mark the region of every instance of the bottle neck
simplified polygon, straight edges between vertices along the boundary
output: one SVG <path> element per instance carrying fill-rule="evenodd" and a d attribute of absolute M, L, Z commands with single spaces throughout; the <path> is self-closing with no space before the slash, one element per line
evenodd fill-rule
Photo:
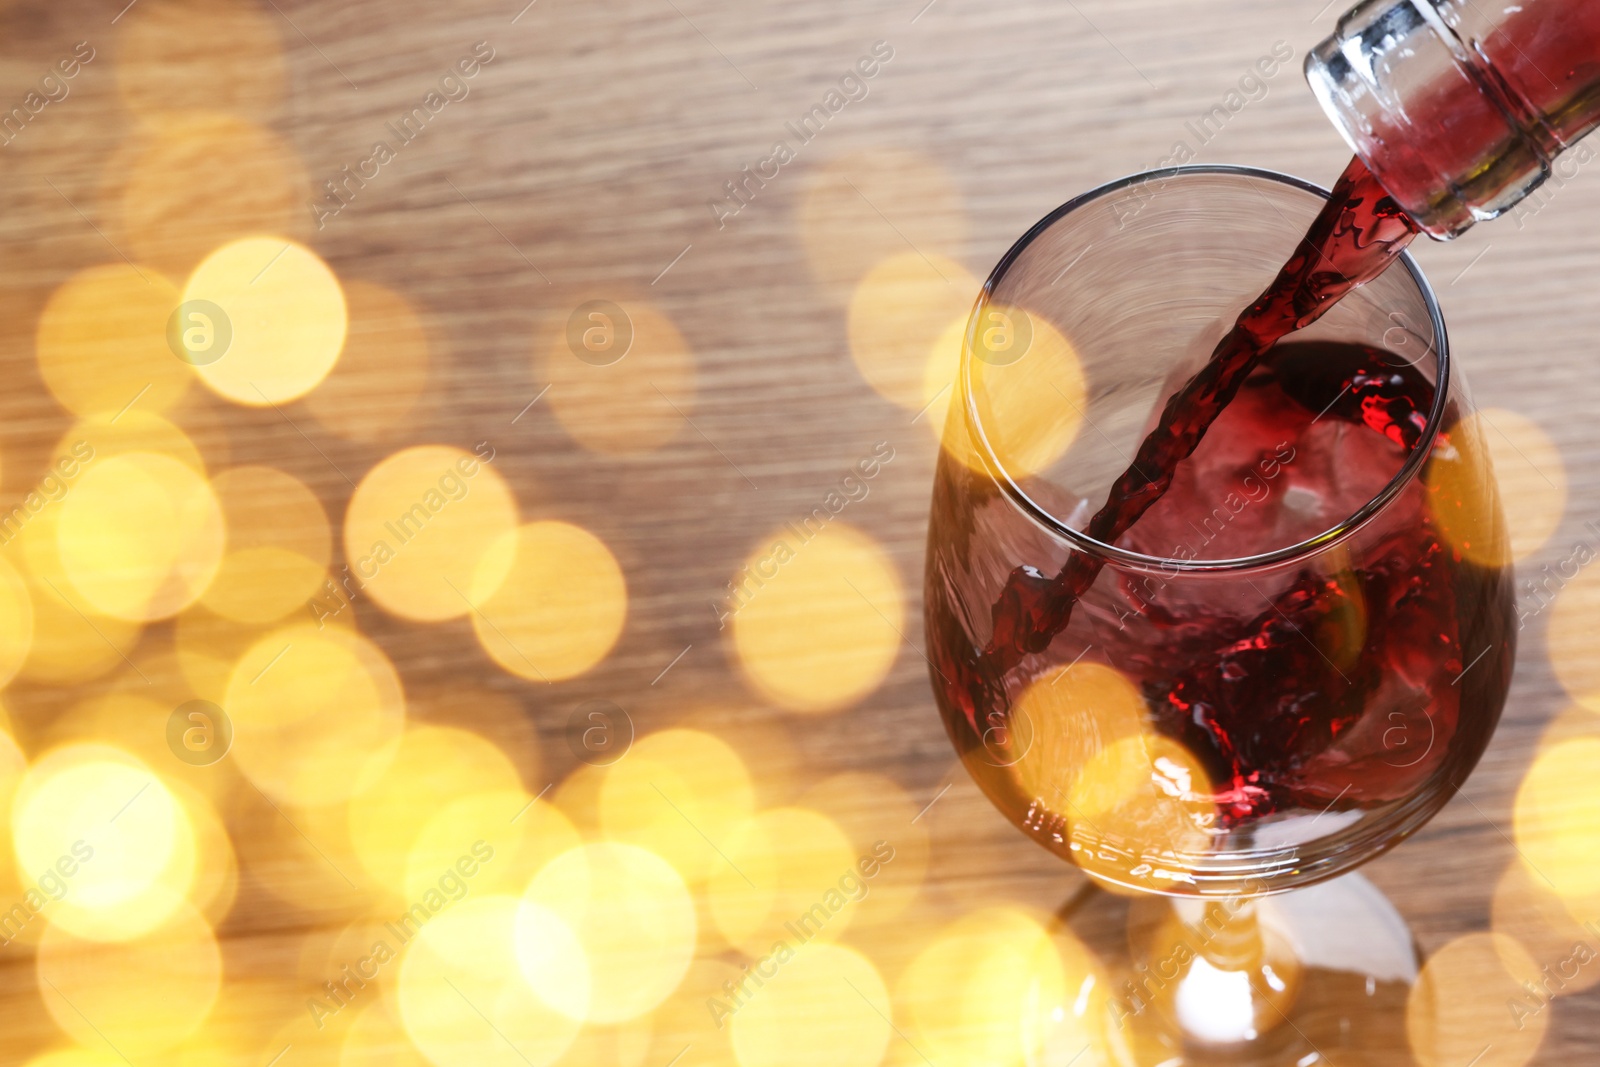
<path fill-rule="evenodd" d="M 1305 75 L 1323 107 L 1357 155 L 1423 231 L 1440 240 L 1457 236 L 1476 222 L 1498 216 L 1516 205 L 1547 178 L 1556 157 L 1600 123 L 1600 5 L 1590 0 L 1365 0 L 1341 19 L 1334 34 L 1308 55 Z"/>

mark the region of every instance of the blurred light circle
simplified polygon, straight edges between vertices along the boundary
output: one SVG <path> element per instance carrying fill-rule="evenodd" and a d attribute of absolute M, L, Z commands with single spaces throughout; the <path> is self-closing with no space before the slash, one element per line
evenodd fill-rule
<path fill-rule="evenodd" d="M 348 311 L 348 330 L 343 352 L 333 370 L 305 400 L 307 408 L 324 427 L 342 438 L 370 442 L 404 431 L 412 422 L 428 383 L 431 363 L 429 334 L 417 309 L 398 292 L 371 282 L 355 279 L 343 282 Z"/>
<path fill-rule="evenodd" d="M 468 899 L 430 920 L 406 947 L 398 978 L 398 1003 L 405 1031 L 435 1067 L 547 1067 L 557 1061 L 577 1037 L 579 1022 L 549 1007 L 534 994 L 518 963 L 517 929 L 522 904 L 515 897 L 490 895 Z M 580 958 L 567 960 L 567 975 L 581 979 Z"/>
<path fill-rule="evenodd" d="M 186 809 L 150 768 L 122 750 L 102 744 L 74 744 L 55 749 L 34 763 L 17 788 L 11 812 L 12 835 L 19 872 L 46 891 L 45 873 L 54 871 L 63 888 L 49 908 L 50 923 L 76 935 L 96 940 L 121 940 L 141 936 L 172 916 L 193 884 L 196 874 L 195 835 Z"/>
<path fill-rule="evenodd" d="M 627 588 L 621 569 L 604 542 L 579 526 L 555 521 L 529 523 L 503 534 L 480 556 L 471 587 L 473 629 L 481 645 L 494 661 L 511 673 L 530 680 L 555 681 L 579 676 L 605 658 L 619 637 L 627 614 Z"/>
<path fill-rule="evenodd" d="M 23 1067 L 126 1067 L 126 1061 L 111 1051 L 101 1052 L 85 1048 L 66 1048 L 42 1054 L 28 1060 Z"/>
<path fill-rule="evenodd" d="M 887 989 L 873 964 L 858 952 L 840 945 L 803 945 L 784 961 L 769 956 L 758 962 L 755 969 L 772 972 L 728 1020 L 732 1046 L 741 1067 L 813 1067 L 819 1063 L 837 1067 L 874 1067 L 883 1059 L 891 1037 L 891 1004 Z"/>
<path fill-rule="evenodd" d="M 361 1008 L 350 1024 L 344 1036 L 337 1067 L 428 1067 L 429 1062 L 414 1045 L 386 1003 L 380 1000 Z"/>
<path fill-rule="evenodd" d="M 1009 363 L 977 353 L 972 363 L 971 394 L 982 421 L 983 435 L 1010 476 L 1021 477 L 1045 470 L 1063 456 L 1077 438 L 1090 403 L 1083 369 L 1073 344 L 1047 320 L 1020 308 L 985 306 L 985 323 L 978 333 L 979 342 L 997 349 L 1002 344 L 1020 347 L 1023 343 L 1020 321 L 1028 322 L 1026 345 Z M 950 383 L 950 391 L 926 397 L 925 403 L 934 402 L 929 415 L 948 414 L 949 403 L 962 405 L 959 416 L 930 423 L 950 453 L 979 472 L 987 471 L 970 440 L 969 418 L 959 377 L 959 362 L 968 324 L 951 322 L 933 349 L 923 391 Z M 994 324 L 994 315 L 1002 316 L 1006 326 Z M 992 338 L 1001 332 L 1008 335 L 1004 342 Z"/>
<path fill-rule="evenodd" d="M 61 405 L 77 415 L 115 414 L 135 400 L 147 412 L 163 412 L 181 398 L 194 379 L 192 371 L 172 357 L 165 340 L 166 322 L 179 300 L 177 286 L 153 269 L 121 263 L 96 266 L 78 272 L 55 290 L 40 315 L 36 331 L 36 355 L 42 379 Z"/>
<path fill-rule="evenodd" d="M 462 857 L 469 856 L 468 869 L 477 868 L 469 878 L 473 895 L 502 893 L 521 894 L 532 877 L 551 860 L 583 843 L 579 833 L 563 813 L 546 800 L 537 800 L 520 789 L 475 792 L 448 802 L 424 822 L 416 832 L 406 863 L 405 897 L 416 901 L 437 885 L 442 874 L 455 867 L 459 874 Z M 481 841 L 490 858 L 481 859 L 471 851 Z"/>
<path fill-rule="evenodd" d="M 4 687 L 16 676 L 31 652 L 34 640 L 35 626 L 34 604 L 26 581 L 9 562 L 0 556 L 0 688 Z"/>
<path fill-rule="evenodd" d="M 1543 749 L 1527 772 L 1518 791 L 1514 808 L 1514 831 L 1519 854 L 1537 876 L 1548 879 L 1556 893 L 1569 901 L 1600 895 L 1600 864 L 1594 860 L 1600 845 L 1600 764 L 1600 738 L 1584 737 L 1558 743 Z"/>
<path fill-rule="evenodd" d="M 615 321 L 591 324 L 593 331 L 610 331 L 607 337 L 592 336 L 597 348 L 580 359 L 570 345 L 567 318 L 550 332 L 540 370 L 549 380 L 547 402 L 564 430 L 583 447 L 607 455 L 631 455 L 655 450 L 685 431 L 686 419 L 692 416 L 696 391 L 695 357 L 674 323 L 664 312 L 647 304 L 632 302 L 611 312 L 604 309 L 592 312 Z M 626 339 L 626 358 L 611 359 Z M 572 314 L 593 303 L 588 301 Z"/>
<path fill-rule="evenodd" d="M 669 862 L 689 885 L 701 883 L 722 860 L 713 842 L 725 841 L 732 831 L 755 812 L 755 795 L 749 772 L 736 752 L 720 739 L 698 730 L 670 729 L 650 734 L 638 741 L 627 760 L 616 763 L 605 776 L 599 799 L 599 818 L 607 838 L 648 848 Z"/>
<path fill-rule="evenodd" d="M 1459 1067 L 1476 1059 L 1475 1067 L 1522 1067 L 1534 1057 L 1549 1024 L 1550 1012 L 1534 1003 L 1523 983 L 1537 987 L 1540 977 L 1539 966 L 1515 940 L 1496 933 L 1472 933 L 1452 940 L 1428 958 L 1407 1000 L 1406 1027 L 1412 1053 L 1421 1067 Z"/>
<path fill-rule="evenodd" d="M 425 821 L 445 806 L 478 792 L 500 792 L 521 788 L 516 770 L 501 751 L 480 735 L 451 727 L 413 724 L 406 730 L 393 757 L 376 781 L 349 800 L 348 813 L 351 845 L 372 878 L 397 896 L 405 894 L 407 864 Z M 458 857 L 452 855 L 443 867 L 448 869 Z"/>
<path fill-rule="evenodd" d="M 1491 916 L 1494 932 L 1517 941 L 1534 960 L 1548 961 L 1540 985 L 1553 995 L 1566 996 L 1592 988 L 1600 981 L 1600 966 L 1594 965 L 1600 954 L 1593 945 L 1594 935 L 1574 917 L 1572 911 L 1543 877 L 1529 870 L 1525 863 L 1516 861 L 1509 866 L 1497 882 L 1492 900 Z M 1506 965 L 1516 967 L 1514 956 Z"/>
<path fill-rule="evenodd" d="M 761 695 L 788 709 L 809 712 L 833 712 L 861 700 L 880 685 L 898 654 L 904 628 L 904 591 L 894 564 L 876 541 L 853 527 L 835 520 L 814 531 L 810 516 L 800 526 L 790 523 L 756 548 L 732 583 L 736 589 L 731 624 L 733 644 L 746 677 Z"/>
<path fill-rule="evenodd" d="M 165 618 L 178 613 L 202 595 L 220 566 L 225 537 L 224 519 L 214 491 L 201 474 L 166 454 L 129 453 L 99 460 L 87 468 L 63 500 L 57 534 L 62 567 L 73 588 L 101 613 L 135 621 Z"/>
<path fill-rule="evenodd" d="M 245 623 L 266 624 L 304 607 L 322 586 L 331 554 L 332 539 L 327 517 L 317 497 L 299 480 L 275 467 L 241 466 L 224 471 L 211 481 L 224 514 L 228 534 L 227 549 L 218 571 L 200 601 L 216 614 Z"/>
<path fill-rule="evenodd" d="M 552 859 L 530 882 L 522 900 L 529 907 L 518 917 L 517 952 L 525 973 L 544 999 L 562 1013 L 603 1024 L 621 1023 L 653 1010 L 678 986 L 695 952 L 697 923 L 694 904 L 679 874 L 664 860 L 651 851 L 628 844 L 602 843 L 582 846 Z M 570 930 L 587 961 L 590 981 L 586 996 L 558 987 L 549 952 L 549 932 L 557 925 Z"/>
<path fill-rule="evenodd" d="M 910 411 L 919 411 L 928 401 L 922 395 L 929 353 L 940 339 L 943 325 L 959 318 L 964 325 L 980 284 L 958 264 L 941 257 L 929 259 L 914 251 L 895 253 L 874 266 L 857 285 L 849 306 L 848 327 L 851 353 L 862 376 L 877 392 Z"/>
<path fill-rule="evenodd" d="M 66 481 L 68 491 L 82 473 L 104 460 L 132 453 L 155 453 L 169 456 L 200 474 L 206 473 L 207 465 L 198 448 L 182 429 L 162 417 L 142 411 L 136 406 L 119 413 L 114 411 L 89 416 L 79 420 L 57 443 L 52 452 L 52 465 L 60 479 Z"/>
<path fill-rule="evenodd" d="M 33 611 L 33 639 L 18 676 L 49 685 L 69 684 L 91 680 L 126 662 L 124 658 L 134 647 L 142 631 L 142 624 L 102 614 L 78 594 L 67 578 L 60 559 L 57 536 L 59 507 L 48 507 L 31 517 L 18 538 L 26 570 L 22 575 L 28 587 Z"/>
<path fill-rule="evenodd" d="M 117 85 L 124 103 L 138 119 L 149 124 L 183 118 L 187 111 L 206 109 L 259 119 L 271 118 L 281 104 L 286 89 L 286 67 L 279 30 L 269 14 L 251 6 L 216 0 L 145 0 L 138 15 L 119 24 L 115 62 Z"/>
<path fill-rule="evenodd" d="M 103 197 L 112 225 L 112 238 L 135 262 L 151 264 L 174 278 L 186 276 L 208 254 L 231 241 L 261 234 L 301 235 L 309 228 L 312 185 L 294 149 L 279 135 L 261 125 L 213 112 L 185 111 L 139 131 L 111 156 L 103 173 Z M 183 299 L 208 298 L 227 309 L 237 331 L 242 325 L 228 301 L 208 293 L 187 292 Z M 263 257 L 239 282 L 245 285 L 268 261 Z M 227 180 L 216 180 L 218 160 L 227 160 Z M 295 366 L 307 357 L 302 352 L 284 355 Z M 268 256 L 283 246 L 281 240 Z"/>
<path fill-rule="evenodd" d="M 212 928 L 186 903 L 163 924 L 137 939 L 114 944 L 83 941 L 52 924 L 40 942 L 36 964 L 42 998 L 54 1022 L 73 1039 L 90 1048 L 108 1047 L 122 1056 L 147 1056 L 172 1048 L 198 1029 L 212 1009 L 221 987 L 222 959 Z"/>
<path fill-rule="evenodd" d="M 930 158 L 902 150 L 880 148 L 835 158 L 807 175 L 795 222 L 813 279 L 828 295 L 842 302 L 868 270 L 887 256 L 904 252 L 908 245 L 931 256 L 953 257 L 962 254 L 968 230 L 961 195 L 948 171 Z M 977 295 L 975 286 L 968 294 L 968 302 Z"/>
<path fill-rule="evenodd" d="M 399 745 L 405 722 L 405 701 L 398 673 L 380 648 L 364 637 L 333 626 L 322 629 L 306 622 L 267 632 L 246 650 L 233 669 L 222 704 L 235 725 L 234 760 L 255 785 L 271 797 L 299 805 L 325 805 L 350 798 L 379 780 Z"/>
<path fill-rule="evenodd" d="M 497 588 L 517 559 L 503 544 L 485 565 L 481 562 L 490 549 L 517 529 L 517 503 L 500 474 L 476 455 L 449 446 L 427 445 L 400 450 L 381 461 L 363 477 L 347 508 L 344 525 L 344 550 L 359 591 L 393 614 L 420 621 L 436 621 L 468 615 L 475 607 L 474 591 L 486 596 Z"/>
<path fill-rule="evenodd" d="M 1551 613 L 1546 639 L 1547 653 L 1558 679 L 1573 699 L 1591 712 L 1600 712 L 1600 658 L 1594 655 L 1594 635 L 1600 628 L 1600 567 L 1591 566 L 1582 570 L 1560 590 Z"/>
<path fill-rule="evenodd" d="M 752 957 L 767 955 L 778 940 L 811 939 L 835 940 L 851 925 L 858 903 L 869 889 L 860 876 L 851 842 L 839 826 L 820 813 L 803 808 L 779 808 L 763 811 L 739 824 L 718 843 L 719 863 L 712 868 L 706 889 L 707 910 L 726 940 Z"/>
<path fill-rule="evenodd" d="M 1514 411 L 1501 408 L 1483 408 L 1474 415 L 1491 458 L 1510 535 L 1511 558 L 1519 562 L 1529 558 L 1547 543 L 1563 519 L 1568 493 L 1568 477 L 1560 451 L 1538 423 Z"/>
<path fill-rule="evenodd" d="M 1069 994 L 1068 976 L 1060 953 L 1043 926 L 1029 914 L 1010 908 L 991 908 L 975 912 L 947 926 L 906 966 L 895 992 L 896 1015 L 905 1020 L 908 1038 L 935 1062 L 968 1063 L 1033 1063 Z"/>
<path fill-rule="evenodd" d="M 1491 448 L 1485 437 L 1486 425 L 1476 417 L 1468 417 L 1449 427 L 1425 466 L 1423 478 L 1435 524 L 1449 545 L 1464 558 L 1485 566 L 1500 567 L 1511 563 L 1513 550 L 1500 503 L 1500 497 L 1491 462 Z"/>
<path fill-rule="evenodd" d="M 183 301 L 208 300 L 224 309 L 233 335 L 226 356 L 195 369 L 202 381 L 221 397 L 246 406 L 268 406 L 296 399 L 316 388 L 336 364 L 346 339 L 347 311 L 343 292 L 333 271 L 311 250 L 292 241 L 275 237 L 247 237 L 228 244 L 211 253 L 191 274 L 183 292 Z"/>
<path fill-rule="evenodd" d="M 805 793 L 800 803 L 830 818 L 847 835 L 868 893 L 853 909 L 852 924 L 859 926 L 886 924 L 902 915 L 916 898 L 927 871 L 930 850 L 927 825 L 919 819 L 920 808 L 897 782 L 877 774 L 847 773 L 826 778 Z"/>

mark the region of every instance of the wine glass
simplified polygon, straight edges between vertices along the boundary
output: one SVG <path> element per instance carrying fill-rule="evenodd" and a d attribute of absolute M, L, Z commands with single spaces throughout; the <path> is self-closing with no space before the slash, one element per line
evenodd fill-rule
<path fill-rule="evenodd" d="M 1015 244 L 985 282 L 969 324 L 935 480 L 927 555 L 925 613 L 932 682 L 948 733 L 973 779 L 1003 814 L 1039 844 L 1084 869 L 1099 885 L 1134 898 L 1134 955 L 1109 1009 L 1150 1063 L 1316 1062 L 1350 1027 L 1298 1025 L 1313 974 L 1354 979 L 1355 1002 L 1403 992 L 1418 972 L 1416 948 L 1395 909 L 1354 869 L 1414 832 L 1445 804 L 1481 756 L 1500 714 L 1512 671 L 1515 632 L 1508 541 L 1485 448 L 1431 288 L 1409 256 L 1270 351 L 1191 456 L 1177 465 L 1171 488 L 1113 545 L 1081 532 L 1168 401 L 1292 252 L 1328 194 L 1294 178 L 1241 167 L 1197 166 L 1149 173 L 1101 187 L 1053 211 Z M 1065 626 L 1040 636 L 1036 627 L 1075 553 L 1094 565 Z"/>

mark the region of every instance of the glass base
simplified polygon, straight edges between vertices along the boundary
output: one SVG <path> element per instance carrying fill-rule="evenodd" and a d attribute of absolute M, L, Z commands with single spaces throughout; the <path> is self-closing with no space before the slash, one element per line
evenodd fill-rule
<path fill-rule="evenodd" d="M 1105 1063 L 1128 1067 L 1253 1067 L 1408 1064 L 1405 1007 L 1421 956 L 1401 915 L 1368 879 L 1354 873 L 1311 887 L 1259 900 L 1206 900 L 1141 897 L 1127 903 L 1127 947 L 1108 959 L 1110 1002 Z M 1036 1067 L 1065 1067 L 1079 1048 L 1045 1049 Z M 1069 920 L 1074 927 L 1102 924 L 1112 916 L 1096 906 L 1097 916 Z"/>

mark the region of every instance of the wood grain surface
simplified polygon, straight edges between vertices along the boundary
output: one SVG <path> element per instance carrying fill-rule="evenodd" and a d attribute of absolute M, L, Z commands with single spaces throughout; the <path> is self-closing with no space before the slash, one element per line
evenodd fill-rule
<path fill-rule="evenodd" d="M 779 806 L 840 771 L 887 774 L 925 814 L 932 853 L 919 907 L 878 939 L 887 976 L 953 915 L 998 901 L 1055 911 L 1084 879 L 1029 843 L 986 804 L 954 760 L 927 686 L 918 591 L 936 444 L 915 411 L 870 389 L 851 357 L 846 311 L 853 283 L 879 259 L 912 251 L 981 277 L 1025 228 L 1071 195 L 1170 158 L 1181 141 L 1198 161 L 1247 163 L 1330 183 L 1348 154 L 1305 87 L 1298 65 L 1340 12 L 1315 0 L 1020 0 L 1000 4 L 955 0 L 533 0 L 217 3 L 0 0 L 0 110 L 21 104 L 56 62 L 87 40 L 96 57 L 0 151 L 7 207 L 0 219 L 0 451 L 6 507 L 28 492 L 72 418 L 45 387 L 35 356 L 35 327 L 55 289 L 86 266 L 138 262 L 180 281 L 202 253 L 260 223 L 315 250 L 345 283 L 376 283 L 404 297 L 427 332 L 426 376 L 413 400 L 382 365 L 350 385 L 330 417 L 310 400 L 242 407 L 194 387 L 171 413 L 217 470 L 244 463 L 278 466 L 314 489 L 337 532 L 355 484 L 384 457 L 413 444 L 490 442 L 524 519 L 576 522 L 609 545 L 627 579 L 627 621 L 610 656 L 578 677 L 547 684 L 517 679 L 486 656 L 467 620 L 407 622 L 358 599 L 355 618 L 398 667 L 416 720 L 470 727 L 510 753 L 533 794 L 581 767 L 566 740 L 574 708 L 600 698 L 625 708 L 639 736 L 688 719 L 751 744 L 762 804 Z M 1521 413 L 1554 441 L 1564 489 L 1557 532 L 1519 567 L 1536 571 L 1587 539 L 1600 461 L 1600 379 L 1590 370 L 1600 322 L 1600 183 L 1580 168 L 1539 208 L 1415 252 L 1440 294 L 1454 352 L 1480 404 Z M 884 682 L 842 712 L 787 712 L 751 685 L 717 616 L 730 579 L 772 529 L 809 512 L 879 440 L 896 452 L 847 519 L 882 546 L 906 591 L 902 641 Z M 1546 655 L 1544 612 L 1523 631 L 1515 684 L 1495 741 L 1462 794 L 1414 839 L 1364 869 L 1404 913 L 1424 951 L 1489 926 L 1492 890 L 1514 855 L 1511 805 L 1547 724 L 1570 705 Z M 653 395 L 636 380 L 563 409 L 561 338 L 573 309 L 595 298 L 669 317 L 691 355 L 689 369 Z M 228 825 L 242 862 L 236 902 L 217 925 L 229 981 L 292 976 L 305 938 L 346 919 L 264 891 L 242 835 L 272 812 L 240 800 Z M 258 149 L 224 137 L 198 147 L 145 191 L 154 221 L 132 219 L 127 185 L 160 107 L 222 110 L 276 136 L 294 195 L 283 201 Z M 71 687 L 19 680 L 3 695 L 16 738 L 31 757 L 59 739 L 70 707 L 119 685 L 170 646 L 173 623 L 153 623 L 127 665 Z M 63 1040 L 39 993 L 30 945 L 0 951 L 5 1063 L 19 1063 Z M 1600 993 L 1558 999 L 1536 1063 L 1583 1063 L 1600 1045 Z M 480 41 L 494 56 L 409 143 L 388 132 Z M 790 132 L 880 41 L 893 53 L 810 141 Z M 123 50 L 141 26 L 184 59 L 168 80 L 124 74 Z M 333 215 L 310 206 L 386 138 L 400 147 Z M 734 213 L 724 185 L 770 159 L 779 140 L 793 153 Z M 1193 128 L 1232 92 L 1245 102 L 1205 144 Z M 362 441 L 329 425 L 365 417 L 379 428 Z M 254 30 L 233 38 L 219 29 L 242 6 Z M 1275 47 L 1294 56 L 1259 77 Z M 1391 1063 L 1409 1063 L 1399 1034 Z"/>

